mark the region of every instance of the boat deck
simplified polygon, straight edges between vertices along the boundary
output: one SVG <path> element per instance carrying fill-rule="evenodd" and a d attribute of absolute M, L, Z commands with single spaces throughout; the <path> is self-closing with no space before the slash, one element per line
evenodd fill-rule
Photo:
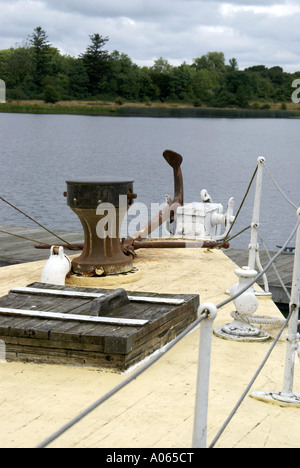
<path fill-rule="evenodd" d="M 164 357 L 128 386 L 51 444 L 50 447 L 91 448 L 191 448 L 193 425 L 199 339 L 199 330 L 194 330 L 172 349 Z M 92 368 L 13 362 L 0 363 L 0 422 L 2 447 L 33 447 L 37 445 L 94 402 L 125 379 L 128 375 Z M 134 283 L 117 285 L 129 290 L 169 294 L 199 294 L 201 302 L 219 303 L 227 297 L 225 291 L 238 281 L 234 273 L 236 266 L 222 251 L 209 251 L 202 249 L 140 250 L 135 264 L 142 274 Z M 246 388 L 269 349 L 279 329 L 263 326 L 272 335 L 268 342 L 252 343 L 227 341 L 213 335 L 208 425 L 208 443 L 213 439 Z M 284 408 L 259 402 L 247 396 L 215 447 L 244 448 L 300 447 L 300 410 Z M 4 296 L 13 288 L 39 282 L 44 260 L 32 263 L 20 264 L 0 268 L 0 295 Z M 253 391 L 280 391 L 282 387 L 286 345 L 283 335 L 253 387 Z M 257 314 L 283 317 L 271 300 L 261 300 Z M 230 314 L 234 307 L 230 304 L 219 310 L 214 328 L 232 321 Z M 300 391 L 300 367 L 295 365 L 294 391 Z"/>
<path fill-rule="evenodd" d="M 35 228 L 0 225 L 0 266 L 31 262 L 34 261 L 47 259 L 49 256 L 49 251 L 36 249 L 34 242 L 24 240 L 1 232 L 1 230 L 29 238 L 36 239 L 37 241 L 52 244 L 60 241 L 44 230 L 36 227 Z M 279 274 L 290 293 L 292 278 L 292 274 L 294 255 L 281 255 L 277 260 L 275 264 Z M 269 287 L 273 297 L 274 302 L 283 305 L 288 305 L 288 300 L 284 291 L 273 268 L 268 271 L 268 277 Z M 239 249 L 231 248 L 224 251 L 229 258 L 240 267 L 247 265 L 249 253 L 247 249 Z M 70 243 L 83 241 L 83 233 L 60 230 L 54 232 Z M 269 261 L 269 257 L 263 250 L 260 254 L 262 265 L 266 266 Z M 259 285 L 263 288 L 263 281 L 261 278 Z M 276 252 L 269 252 L 272 258 Z"/>

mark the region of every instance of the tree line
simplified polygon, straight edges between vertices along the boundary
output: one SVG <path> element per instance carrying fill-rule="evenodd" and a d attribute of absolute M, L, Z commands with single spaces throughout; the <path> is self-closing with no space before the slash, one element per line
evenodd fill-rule
<path fill-rule="evenodd" d="M 193 60 L 191 65 L 184 63 L 179 66 L 173 66 L 161 56 L 151 67 L 141 67 L 134 63 L 127 54 L 116 51 L 109 53 L 105 48 L 109 39 L 97 33 L 89 36 L 90 42 L 84 52 L 76 58 L 68 55 L 63 55 L 49 41 L 46 31 L 38 26 L 22 45 L 0 51 L 0 78 L 5 80 L 8 100 L 26 100 L 39 99 L 54 103 L 60 100 L 113 100 L 121 104 L 125 101 L 139 101 L 151 104 L 153 101 L 190 103 L 195 106 L 230 107 L 246 108 L 253 104 L 259 106 L 272 102 L 286 102 L 291 100 L 291 88 L 293 80 L 300 77 L 300 71 L 292 74 L 286 72 L 279 66 L 268 68 L 263 65 L 253 66 L 244 70 L 239 70 L 237 59 L 233 58 L 226 64 L 223 52 L 210 52 Z"/>

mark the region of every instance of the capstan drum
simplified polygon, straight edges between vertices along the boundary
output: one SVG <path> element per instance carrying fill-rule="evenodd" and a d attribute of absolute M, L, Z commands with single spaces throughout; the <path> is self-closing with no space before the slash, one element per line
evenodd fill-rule
<path fill-rule="evenodd" d="M 131 271 L 133 268 L 132 257 L 124 255 L 120 241 L 120 227 L 127 211 L 136 196 L 133 192 L 133 181 L 121 180 L 86 180 L 81 179 L 67 181 L 67 204 L 76 214 L 80 220 L 84 231 L 84 246 L 82 254 L 72 261 L 72 272 L 84 276 L 93 276 L 114 275 Z"/>

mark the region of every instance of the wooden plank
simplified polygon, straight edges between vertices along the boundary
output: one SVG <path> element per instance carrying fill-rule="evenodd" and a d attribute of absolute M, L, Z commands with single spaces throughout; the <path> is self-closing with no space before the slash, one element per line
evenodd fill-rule
<path fill-rule="evenodd" d="M 125 359 L 124 355 L 113 354 L 109 355 L 102 352 L 87 352 L 84 350 L 66 350 L 62 348 L 39 347 L 38 352 L 36 348 L 25 344 L 7 343 L 6 348 L 6 355 L 7 361 L 17 361 L 54 364 L 81 366 L 85 366 L 101 368 L 113 369 L 121 371 L 125 369 Z"/>
<path fill-rule="evenodd" d="M 92 299 L 99 298 L 105 296 L 105 293 L 88 292 L 84 292 L 72 290 L 45 289 L 41 288 L 21 287 L 11 289 L 10 293 L 20 293 L 29 294 L 46 295 L 64 297 L 69 297 L 88 298 Z M 169 298 L 158 296 L 152 297 L 148 296 L 128 296 L 129 301 L 141 302 L 156 303 L 160 304 L 179 305 L 184 304 L 184 299 Z"/>
<path fill-rule="evenodd" d="M 145 320 L 126 319 L 109 317 L 99 317 L 82 315 L 74 314 L 67 314 L 56 312 L 34 311 L 33 310 L 17 309 L 0 307 L 0 314 L 5 315 L 10 315 L 22 317 L 28 317 L 46 319 L 53 319 L 58 320 L 73 321 L 93 323 L 102 323 L 114 325 L 132 326 L 136 326 L 138 327 L 143 326 L 149 321 Z"/>
<path fill-rule="evenodd" d="M 24 300 L 27 300 L 30 306 L 37 309 L 42 306 L 44 310 L 52 311 L 55 310 L 60 312 L 73 311 L 83 306 L 87 308 L 89 307 L 89 301 L 79 299 L 59 300 L 54 301 L 53 298 L 46 300 L 45 297 L 33 296 L 27 298 L 23 295 L 8 294 L 10 295 L 0 299 L 0 306 L 17 307 L 17 303 L 21 308 L 24 304 Z M 11 318 L 6 330 L 2 328 L 2 334 L 12 334 L 15 336 L 22 336 L 27 335 L 29 330 L 31 337 L 52 340 L 52 336 L 53 330 L 59 330 L 62 326 L 60 320 L 49 320 L 17 318 Z M 69 322 L 63 326 L 65 332 L 64 341 L 80 341 L 80 334 L 78 330 L 78 325 L 74 325 L 74 322 Z M 91 325 L 87 325 L 81 324 L 81 329 L 91 328 Z M 0 323 L 2 318 L 0 315 Z"/>

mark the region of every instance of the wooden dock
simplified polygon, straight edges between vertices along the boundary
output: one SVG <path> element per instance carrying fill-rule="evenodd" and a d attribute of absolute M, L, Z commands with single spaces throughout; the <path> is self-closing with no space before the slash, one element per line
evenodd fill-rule
<path fill-rule="evenodd" d="M 34 261 L 43 260 L 49 258 L 49 249 L 41 250 L 35 248 L 36 243 L 44 243 L 52 245 L 63 242 L 41 228 L 35 227 L 31 228 L 27 227 L 21 227 L 0 225 L 0 266 L 6 266 L 15 264 L 28 263 Z M 83 241 L 83 233 L 58 230 L 54 232 L 63 239 L 71 243 Z M 21 236 L 34 241 L 31 241 L 16 236 Z M 76 251 L 71 252 L 76 254 Z"/>
<path fill-rule="evenodd" d="M 49 250 L 43 250 L 35 249 L 35 242 L 29 241 L 0 232 L 0 266 L 4 266 L 18 264 L 47 259 L 49 256 Z M 33 227 L 32 228 L 0 225 L 0 230 L 35 240 L 39 242 L 44 242 L 52 245 L 60 242 L 59 240 L 41 228 Z M 294 255 L 290 255 L 284 254 L 279 257 L 275 264 L 281 278 L 289 291 L 291 290 Z M 282 288 L 274 269 L 271 267 L 267 275 L 270 289 L 272 293 L 274 302 L 278 304 L 287 305 L 288 301 L 286 294 Z M 223 251 L 230 259 L 240 267 L 248 265 L 248 250 L 231 248 Z M 60 237 L 69 242 L 78 242 L 83 241 L 83 233 L 59 230 L 54 232 L 60 236 Z M 261 264 L 265 266 L 269 263 L 269 258 L 266 252 L 260 251 Z M 76 251 L 66 251 L 67 255 L 76 253 Z M 258 284 L 263 287 L 263 282 L 261 279 Z M 269 252 L 272 258 L 276 252 Z"/>

